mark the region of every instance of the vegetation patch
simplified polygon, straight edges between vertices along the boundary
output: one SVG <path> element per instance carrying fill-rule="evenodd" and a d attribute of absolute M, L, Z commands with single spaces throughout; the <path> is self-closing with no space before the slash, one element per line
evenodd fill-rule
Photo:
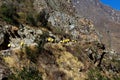
<path fill-rule="evenodd" d="M 43 80 L 42 77 L 41 73 L 34 67 L 28 67 L 30 68 L 24 67 L 23 66 L 23 70 L 19 71 L 16 70 L 16 73 L 12 73 L 12 74 L 8 76 L 8 80 Z"/>
<path fill-rule="evenodd" d="M 2 4 L 2 6 L 0 8 L 0 17 L 5 21 L 12 24 L 18 24 L 17 18 L 19 18 L 19 17 L 16 11 L 16 7 L 11 3 L 12 4 Z"/>
<path fill-rule="evenodd" d="M 33 13 L 29 13 L 27 16 L 26 20 L 28 23 L 29 24 L 33 26 L 37 26 L 37 23 L 33 15 L 31 14 Z"/>
<path fill-rule="evenodd" d="M 38 58 L 38 54 L 39 56 L 38 51 L 34 51 L 30 49 L 30 48 L 26 46 L 25 48 L 26 52 L 27 58 L 34 63 L 36 63 Z"/>
<path fill-rule="evenodd" d="M 89 80 L 110 80 L 108 78 L 102 75 L 100 70 L 97 68 L 93 69 L 90 69 L 88 73 L 88 76 Z"/>

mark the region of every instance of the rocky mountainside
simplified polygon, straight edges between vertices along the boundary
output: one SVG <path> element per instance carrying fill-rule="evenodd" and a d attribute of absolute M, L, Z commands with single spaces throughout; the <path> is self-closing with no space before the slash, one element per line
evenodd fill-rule
<path fill-rule="evenodd" d="M 120 56 L 112 49 L 111 49 L 102 42 L 99 33 L 96 29 L 97 25 L 94 26 L 94 19 L 92 22 L 92 19 L 86 17 L 82 17 L 82 10 L 80 15 L 78 15 L 76 8 L 73 4 L 77 3 L 70 0 L 64 1 L 66 0 L 0 0 L 0 56 L 0 79 L 3 80 L 59 80 L 111 80 L 109 79 L 115 80 L 119 80 L 120 78 Z M 87 2 L 88 1 L 84 2 L 86 4 Z M 100 25 L 103 26 L 104 28 L 104 25 Z M 90 1 L 93 2 L 92 0 Z"/>
<path fill-rule="evenodd" d="M 120 11 L 115 10 L 110 7 L 107 6 L 101 3 L 100 0 L 72 0 L 77 13 L 78 13 L 78 16 L 83 17 L 85 17 L 92 20 L 96 26 L 96 27 L 100 34 L 102 34 L 102 37 L 100 36 L 103 42 L 108 44 L 105 44 L 109 47 L 111 47 L 118 51 L 119 54 L 120 50 L 120 43 L 119 39 L 120 40 L 119 36 L 120 36 Z"/>

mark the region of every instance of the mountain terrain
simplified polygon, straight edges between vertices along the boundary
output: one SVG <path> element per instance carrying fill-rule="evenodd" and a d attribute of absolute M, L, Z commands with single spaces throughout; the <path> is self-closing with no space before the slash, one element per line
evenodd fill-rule
<path fill-rule="evenodd" d="M 120 55 L 118 54 L 119 48 L 119 11 L 114 10 L 104 5 L 97 0 L 0 0 L 0 79 L 3 80 L 120 80 Z"/>
<path fill-rule="evenodd" d="M 93 21 L 96 26 L 96 28 L 99 32 L 101 35 L 100 34 L 101 41 L 105 43 L 106 45 L 107 46 L 111 48 L 116 50 L 119 54 L 120 50 L 120 43 L 119 39 L 120 40 L 119 36 L 120 36 L 120 11 L 115 10 L 110 7 L 105 5 L 100 2 L 100 0 L 73 0 L 73 3 L 77 13 L 78 13 L 78 16 L 83 17 L 85 17 Z"/>

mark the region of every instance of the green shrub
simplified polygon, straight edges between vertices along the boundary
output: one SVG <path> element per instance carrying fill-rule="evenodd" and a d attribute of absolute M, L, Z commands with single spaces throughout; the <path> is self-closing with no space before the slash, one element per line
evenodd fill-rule
<path fill-rule="evenodd" d="M 23 70 L 19 71 L 15 71 L 17 72 L 14 74 L 12 74 L 8 76 L 8 80 L 43 80 L 42 77 L 41 73 L 34 67 L 28 67 L 30 68 L 24 67 Z"/>
<path fill-rule="evenodd" d="M 90 69 L 88 75 L 89 80 L 110 80 L 108 78 L 102 75 L 101 74 L 100 70 L 96 68 L 97 69 Z"/>
<path fill-rule="evenodd" d="M 49 35 L 49 33 L 48 32 L 44 32 L 42 35 L 41 34 L 39 39 L 37 39 L 38 47 L 39 52 L 42 52 L 44 49 L 44 44 L 46 43 L 46 39 Z"/>
<path fill-rule="evenodd" d="M 32 14 L 30 12 L 27 16 L 26 20 L 28 24 L 32 25 L 33 26 L 37 26 L 37 24 L 36 20 Z"/>
<path fill-rule="evenodd" d="M 35 47 L 37 47 L 36 51 L 31 50 L 29 47 L 25 46 L 26 54 L 28 59 L 34 63 L 36 63 L 38 58 L 40 52 L 41 53 L 44 49 L 44 45 L 46 42 L 46 38 L 47 38 L 49 33 L 48 32 L 44 32 L 43 34 L 38 36 L 35 41 L 35 42 L 39 45 Z"/>
<path fill-rule="evenodd" d="M 49 16 L 49 15 L 44 9 L 38 14 L 37 13 L 37 18 L 36 18 L 38 23 L 39 21 L 41 24 L 41 26 L 47 27 L 48 20 Z"/>
<path fill-rule="evenodd" d="M 2 4 L 2 6 L 0 8 L 0 12 L 1 18 L 5 21 L 9 23 L 16 24 L 18 24 L 17 18 L 19 18 L 19 17 L 16 12 L 16 7 L 12 4 Z"/>
<path fill-rule="evenodd" d="M 33 51 L 28 47 L 26 45 L 25 50 L 26 48 L 26 54 L 28 59 L 34 63 L 36 63 L 38 58 L 38 54 L 39 56 L 38 51 Z"/>

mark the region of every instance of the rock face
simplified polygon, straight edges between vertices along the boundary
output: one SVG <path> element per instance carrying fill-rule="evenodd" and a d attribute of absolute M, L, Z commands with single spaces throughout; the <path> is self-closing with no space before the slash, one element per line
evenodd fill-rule
<path fill-rule="evenodd" d="M 85 17 L 92 20 L 94 23 L 96 27 L 96 28 L 100 33 L 101 34 L 103 35 L 103 39 L 101 36 L 103 42 L 108 43 L 106 44 L 109 48 L 111 45 L 111 48 L 113 48 L 118 51 L 118 53 L 120 52 L 119 48 L 120 46 L 118 44 L 120 43 L 119 41 L 120 29 L 119 25 L 120 27 L 120 11 L 115 10 L 110 7 L 105 5 L 100 2 L 100 0 L 72 0 L 74 6 L 78 14 L 78 16 L 83 17 Z"/>
<path fill-rule="evenodd" d="M 120 71 L 119 57 L 114 50 L 111 51 L 107 49 L 107 48 L 101 41 L 100 35 L 99 34 L 95 28 L 94 23 L 93 25 L 94 19 L 93 21 L 84 17 L 80 18 L 78 15 L 75 11 L 75 9 L 78 9 L 73 4 L 80 3 L 79 1 L 75 2 L 74 2 L 70 0 L 64 1 L 66 0 L 19 0 L 15 1 L 11 0 L 5 0 L 3 1 L 1 0 L 0 16 L 1 24 L 0 31 L 1 29 L 0 36 L 1 41 L 0 46 L 0 58 L 3 62 L 0 63 L 3 64 L 8 68 L 9 68 L 10 74 L 6 76 L 2 73 L 4 70 L 1 71 L 0 76 L 1 74 L 0 79 L 8 78 L 8 79 L 12 80 L 16 79 L 19 80 L 24 79 L 28 80 L 32 79 L 41 80 L 82 80 L 91 79 L 115 79 L 119 79 Z M 8 10 L 10 6 L 8 5 L 13 5 L 15 9 L 16 10 L 12 9 L 14 13 L 11 12 L 12 15 L 6 15 L 2 14 L 7 12 L 5 11 Z M 90 0 L 92 4 L 96 5 L 97 1 L 93 2 L 94 1 Z M 90 1 L 83 2 L 85 1 L 81 1 L 85 4 Z M 81 16 L 82 16 L 82 12 L 81 11 Z M 12 16 L 13 14 L 16 16 Z"/>
<path fill-rule="evenodd" d="M 4 42 L 4 34 L 1 30 L 0 35 L 0 42 L 1 40 L 0 45 Z"/>

